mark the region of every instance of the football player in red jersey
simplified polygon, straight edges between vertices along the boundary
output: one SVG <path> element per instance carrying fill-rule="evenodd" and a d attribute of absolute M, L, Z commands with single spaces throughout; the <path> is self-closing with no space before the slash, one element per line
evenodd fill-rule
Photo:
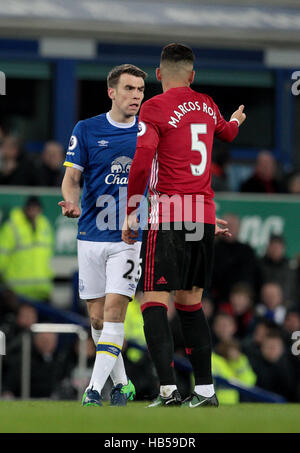
<path fill-rule="evenodd" d="M 191 49 L 185 45 L 172 43 L 162 49 L 160 67 L 157 71 L 157 78 L 162 84 L 163 92 L 144 103 L 141 109 L 136 153 L 129 173 L 127 216 L 124 224 L 122 237 L 125 242 L 130 243 L 135 241 L 134 223 L 136 219 L 135 210 L 149 179 L 149 193 L 150 209 L 148 228 L 144 230 L 141 254 L 142 265 L 141 290 L 145 291 L 141 307 L 143 315 L 146 341 L 160 381 L 160 393 L 150 407 L 182 404 L 181 397 L 177 389 L 173 366 L 173 344 L 167 316 L 168 303 L 170 291 L 175 291 L 175 304 L 181 323 L 187 354 L 193 367 L 195 386 L 193 393 L 184 403 L 192 408 L 200 406 L 218 406 L 218 401 L 215 394 L 211 370 L 211 344 L 210 333 L 201 304 L 203 289 L 209 285 L 212 270 L 214 237 L 215 233 L 230 234 L 227 229 L 216 226 L 214 194 L 211 188 L 211 155 L 214 136 L 229 143 L 237 136 L 239 127 L 246 118 L 243 104 L 233 113 L 229 122 L 225 121 L 211 96 L 193 91 L 190 87 L 194 79 L 194 55 Z"/>

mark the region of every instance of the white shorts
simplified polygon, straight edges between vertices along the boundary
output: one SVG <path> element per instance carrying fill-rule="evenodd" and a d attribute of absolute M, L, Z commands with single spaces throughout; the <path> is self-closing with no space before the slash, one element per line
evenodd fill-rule
<path fill-rule="evenodd" d="M 141 243 L 137 241 L 134 245 L 129 245 L 123 242 L 96 242 L 77 240 L 78 250 L 79 282 L 79 294 L 82 299 L 93 299 L 103 297 L 108 293 L 125 295 L 131 298 L 135 293 L 141 270 L 140 263 L 140 251 Z"/>

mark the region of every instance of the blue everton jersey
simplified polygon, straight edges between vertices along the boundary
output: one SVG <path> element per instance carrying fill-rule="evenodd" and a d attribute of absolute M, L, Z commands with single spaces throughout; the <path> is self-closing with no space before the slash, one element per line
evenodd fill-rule
<path fill-rule="evenodd" d="M 82 212 L 78 224 L 78 234 L 77 238 L 81 240 L 107 242 L 116 242 L 121 241 L 121 232 L 126 210 L 128 176 L 136 148 L 136 143 L 138 128 L 138 122 L 136 117 L 132 123 L 117 123 L 106 113 L 78 122 L 73 131 L 66 157 L 65 166 L 75 168 L 83 172 L 84 182 L 81 203 Z"/>

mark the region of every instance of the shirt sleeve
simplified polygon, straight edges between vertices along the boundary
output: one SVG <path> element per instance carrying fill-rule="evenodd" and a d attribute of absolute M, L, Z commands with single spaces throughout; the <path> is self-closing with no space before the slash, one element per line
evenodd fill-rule
<path fill-rule="evenodd" d="M 76 125 L 72 133 L 69 144 L 68 150 L 66 154 L 66 158 L 63 166 L 75 168 L 83 172 L 87 164 L 88 152 L 86 141 L 86 134 L 84 122 L 80 120 Z"/>
<path fill-rule="evenodd" d="M 215 134 L 217 138 L 225 142 L 232 142 L 236 137 L 238 133 L 239 127 L 239 125 L 238 120 L 232 120 L 228 122 L 225 120 L 219 110 L 218 106 L 215 104 L 216 119 L 216 123 Z"/>
<path fill-rule="evenodd" d="M 127 208 L 127 213 L 128 215 L 135 210 L 145 192 L 147 185 L 154 156 L 158 146 L 160 136 L 158 120 L 161 114 L 157 106 L 150 103 L 146 103 L 142 106 L 139 118 L 138 134 L 136 152 L 130 169 L 128 185 Z"/>

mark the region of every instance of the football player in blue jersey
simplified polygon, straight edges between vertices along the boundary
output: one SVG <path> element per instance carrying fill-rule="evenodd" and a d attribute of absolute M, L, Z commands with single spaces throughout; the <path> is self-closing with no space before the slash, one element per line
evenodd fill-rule
<path fill-rule="evenodd" d="M 128 303 L 135 293 L 140 271 L 139 262 L 140 242 L 130 245 L 123 243 L 121 237 L 123 220 L 125 216 L 128 178 L 131 163 L 135 153 L 138 128 L 137 114 L 144 96 L 144 81 L 147 74 L 135 66 L 127 64 L 113 68 L 107 77 L 108 95 L 112 102 L 112 106 L 109 112 L 78 122 L 72 134 L 65 162 L 66 170 L 62 185 L 63 201 L 59 202 L 63 215 L 73 218 L 78 216 L 78 256 L 80 297 L 86 300 L 91 324 L 92 334 L 96 347 L 96 358 L 90 383 L 81 400 L 84 406 L 92 405 L 101 406 L 101 392 L 108 377 L 111 376 L 114 386 L 111 393 L 111 405 L 126 405 L 128 399 L 133 399 L 135 392 L 133 384 L 127 377 L 121 352 L 124 339 L 124 322 Z M 80 183 L 82 174 L 84 182 L 80 208 Z"/>

